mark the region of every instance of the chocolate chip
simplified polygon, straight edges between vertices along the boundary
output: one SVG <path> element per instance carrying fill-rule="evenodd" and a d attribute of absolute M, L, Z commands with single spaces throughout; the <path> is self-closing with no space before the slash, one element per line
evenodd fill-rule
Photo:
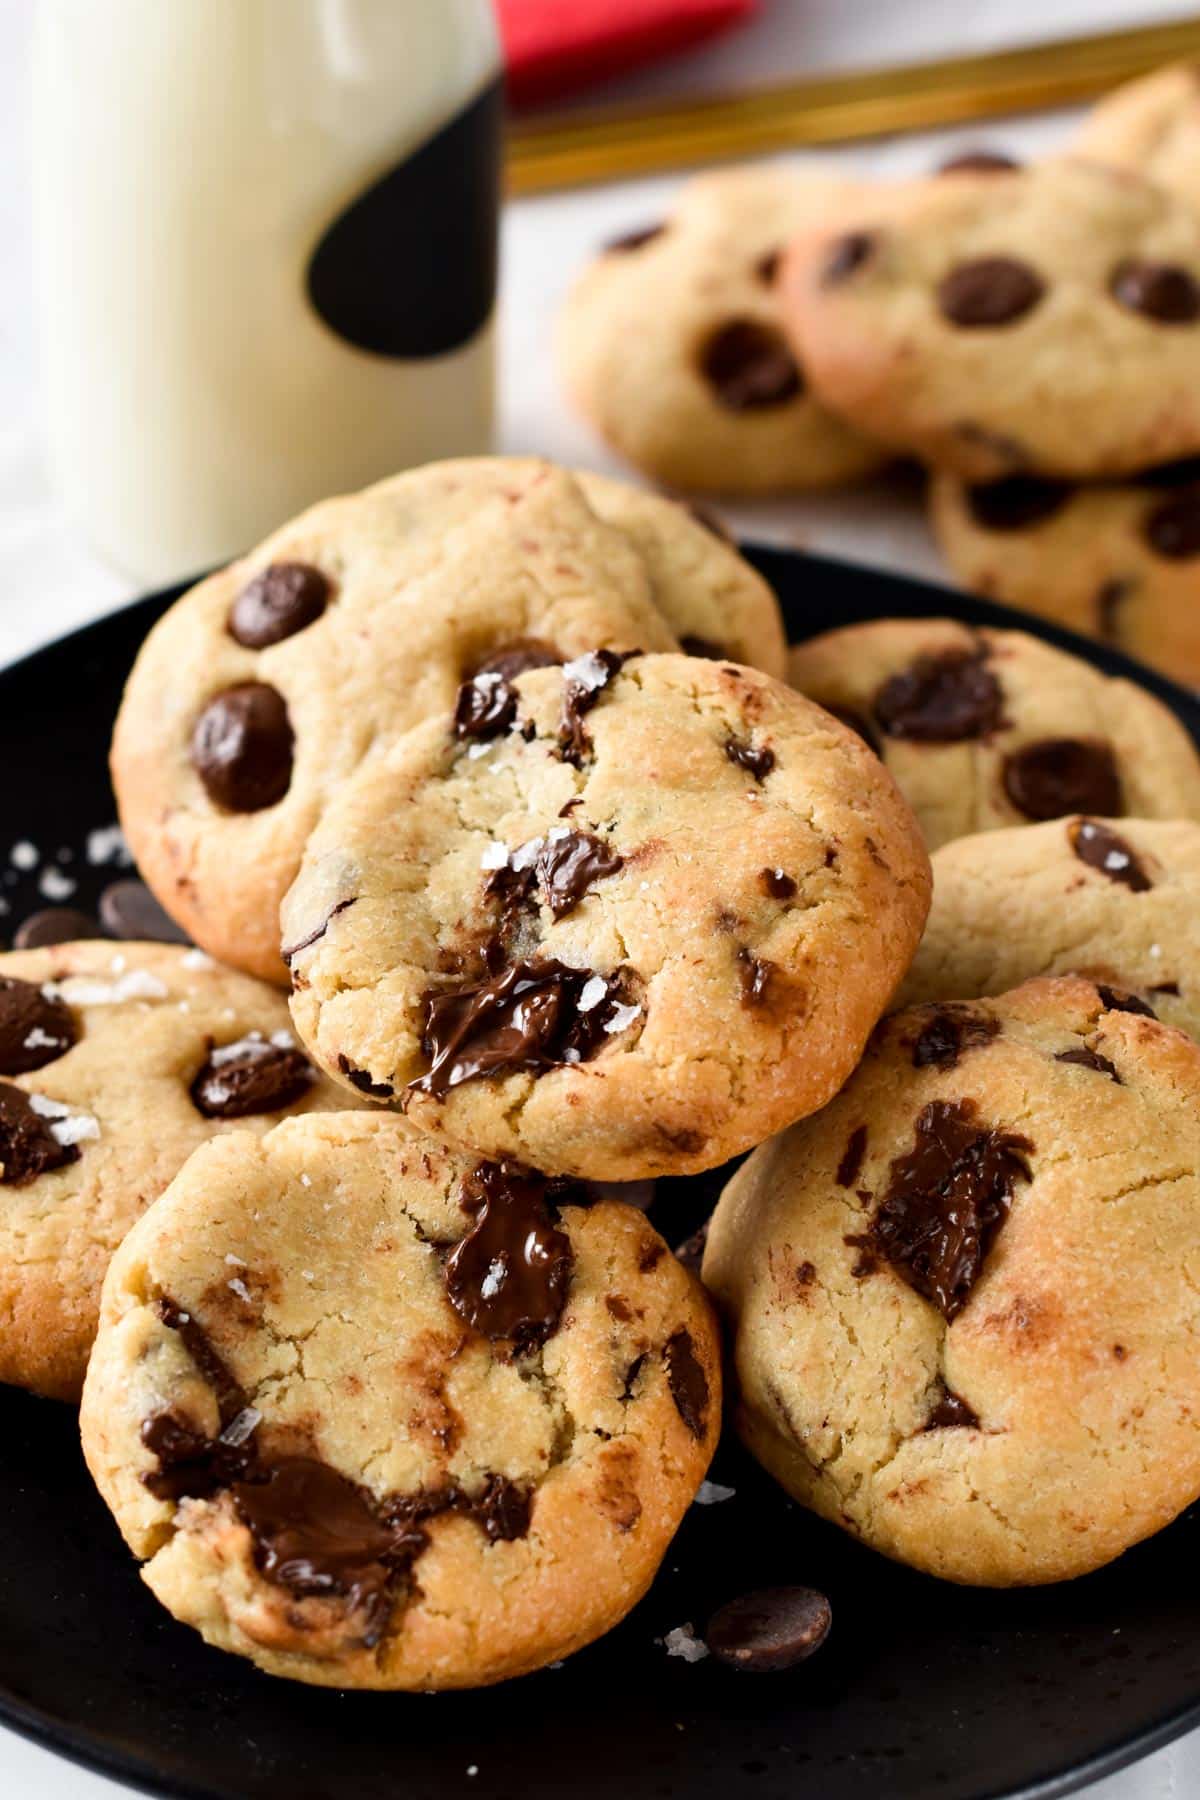
<path fill-rule="evenodd" d="M 100 895 L 99 910 L 102 923 L 109 935 L 122 940 L 150 941 L 189 945 L 191 938 L 165 911 L 145 883 L 135 878 L 127 878 L 109 884 Z"/>
<path fill-rule="evenodd" d="M 966 1051 L 989 1042 L 999 1034 L 1000 1026 L 998 1018 L 945 1008 L 940 1010 L 923 1026 L 914 1043 L 912 1053 L 912 1067 L 917 1068 L 932 1066 L 945 1071 L 954 1068 Z"/>
<path fill-rule="evenodd" d="M 1112 746 L 1102 741 L 1050 737 L 1027 744 L 1005 757 L 1002 781 L 1008 798 L 1017 811 L 1030 820 L 1045 821 L 1083 810 L 1116 817 L 1125 811 L 1122 790 Z"/>
<path fill-rule="evenodd" d="M 1014 475 L 998 481 L 970 486 L 966 491 L 966 505 L 972 519 L 981 529 L 999 533 L 1022 530 L 1040 524 L 1059 513 L 1076 491 L 1069 483 L 1032 476 Z"/>
<path fill-rule="evenodd" d="M 1057 1053 L 1054 1059 L 1060 1063 L 1081 1066 L 1108 1076 L 1115 1084 L 1121 1085 L 1121 1078 L 1113 1063 L 1084 1045 Z"/>
<path fill-rule="evenodd" d="M 185 1498 L 205 1499 L 243 1477 L 256 1456 L 252 1440 L 230 1445 L 217 1438 L 209 1438 L 176 1412 L 162 1410 L 147 1417 L 140 1427 L 141 1442 L 155 1457 L 159 1467 L 141 1474 L 141 1482 L 156 1498 L 178 1502 Z"/>
<path fill-rule="evenodd" d="M 367 1071 L 355 1067 L 345 1055 L 338 1053 L 338 1067 L 356 1089 L 374 1098 L 387 1099 L 394 1097 L 395 1089 L 389 1082 L 374 1080 Z"/>
<path fill-rule="evenodd" d="M 760 1007 L 765 1000 L 770 983 L 777 966 L 769 960 L 755 957 L 747 948 L 740 948 L 737 953 L 737 964 L 741 1000 L 743 1005 L 752 1008 Z"/>
<path fill-rule="evenodd" d="M 1081 819 L 1068 826 L 1068 836 L 1074 855 L 1087 866 L 1094 868 L 1134 892 L 1149 891 L 1153 884 L 1128 841 L 1094 819 Z"/>
<path fill-rule="evenodd" d="M 833 242 L 823 262 L 819 277 L 819 284 L 825 288 L 840 285 L 867 262 L 875 249 L 876 240 L 874 235 L 865 231 L 855 231 L 843 235 Z"/>
<path fill-rule="evenodd" d="M 862 740 L 876 756 L 882 756 L 882 748 L 879 737 L 871 723 L 861 714 L 853 709 L 834 703 L 822 702 L 824 709 Z"/>
<path fill-rule="evenodd" d="M 838 1185 L 844 1188 L 851 1188 L 857 1180 L 861 1170 L 868 1140 L 868 1127 L 864 1123 L 853 1129 L 847 1141 L 846 1147 L 837 1169 L 835 1178 Z"/>
<path fill-rule="evenodd" d="M 1147 1001 L 1137 995 L 1105 985 L 1097 984 L 1097 992 L 1105 1009 L 1156 1019 L 1157 1015 Z"/>
<path fill-rule="evenodd" d="M 663 223 L 657 223 L 633 230 L 609 241 L 605 246 L 605 252 L 609 254 L 624 254 L 631 253 L 654 241 L 665 233 L 667 226 Z"/>
<path fill-rule="evenodd" d="M 710 1393 L 708 1380 L 704 1369 L 696 1356 L 691 1335 L 686 1329 L 679 1329 L 669 1338 L 664 1348 L 664 1356 L 670 1391 L 680 1417 L 691 1434 L 698 1440 L 704 1439 Z"/>
<path fill-rule="evenodd" d="M 467 673 L 467 680 L 474 681 L 481 675 L 497 675 L 506 683 L 512 683 L 521 675 L 535 669 L 560 665 L 563 659 L 560 653 L 545 640 L 529 638 L 515 640 L 491 652 Z"/>
<path fill-rule="evenodd" d="M 563 760 L 580 767 L 592 746 L 583 724 L 583 718 L 596 704 L 605 689 L 633 653 L 620 654 L 608 649 L 598 649 L 577 657 L 563 667 L 564 683 L 558 743 Z"/>
<path fill-rule="evenodd" d="M 487 1477 L 481 1497 L 455 1510 L 471 1512 L 490 1541 L 513 1541 L 527 1535 L 532 1514 L 532 1494 L 529 1489 L 501 1475 L 492 1474 Z"/>
<path fill-rule="evenodd" d="M 193 1080 L 189 1090 L 194 1107 L 207 1118 L 232 1119 L 282 1110 L 303 1095 L 315 1081 L 315 1071 L 304 1055 L 295 1047 L 278 1045 L 254 1034 L 236 1043 L 213 1048 Z"/>
<path fill-rule="evenodd" d="M 571 968 L 554 959 L 515 962 L 480 984 L 428 996 L 422 1045 L 432 1065 L 426 1074 L 409 1084 L 413 1090 L 439 1097 L 467 1080 L 524 1068 L 539 1073 L 554 1066 L 588 1060 L 605 1042 L 634 1021 L 622 997 L 626 984 L 622 971 L 604 978 L 587 969 Z"/>
<path fill-rule="evenodd" d="M 447 1257 L 444 1282 L 449 1301 L 467 1324 L 491 1339 L 512 1340 L 523 1346 L 544 1342 L 557 1327 L 569 1286 L 573 1258 L 569 1239 L 555 1224 L 547 1202 L 548 1181 L 508 1163 L 482 1163 L 472 1172 L 463 1204 L 476 1216 L 474 1226 Z"/>
<path fill-rule="evenodd" d="M 293 636 L 311 624 L 323 614 L 330 598 L 330 582 L 319 569 L 303 562 L 283 562 L 270 565 L 251 580 L 235 599 L 228 618 L 228 633 L 245 648 L 261 649 Z"/>
<path fill-rule="evenodd" d="M 62 1056 L 78 1041 L 78 1031 L 73 1014 L 62 1001 L 49 995 L 38 984 L 16 977 L 0 976 L 0 1074 L 11 1075 L 29 1072 L 40 1068 Z"/>
<path fill-rule="evenodd" d="M 26 1186 L 44 1173 L 72 1163 L 79 1159 L 80 1152 L 74 1144 L 60 1144 L 53 1134 L 52 1121 L 38 1113 L 23 1090 L 8 1083 L 0 1082 L 0 1186 Z"/>
<path fill-rule="evenodd" d="M 936 170 L 937 174 L 966 173 L 991 173 L 1010 172 L 1023 167 L 1019 161 L 1006 153 L 984 149 L 978 149 L 959 153 L 942 163 Z"/>
<path fill-rule="evenodd" d="M 539 895 L 556 919 L 569 913 L 595 883 L 620 871 L 625 860 L 595 835 L 559 828 L 512 850 L 505 865 L 492 871 L 485 886 L 487 894 L 501 896 L 507 914 Z"/>
<path fill-rule="evenodd" d="M 1174 980 L 1155 984 L 1149 991 L 1155 994 L 1160 994 L 1178 997 L 1182 993 L 1178 982 Z"/>
<path fill-rule="evenodd" d="M 730 737 L 724 744 L 725 754 L 730 762 L 749 771 L 760 785 L 777 764 L 774 752 L 767 746 L 756 746 L 748 740 Z"/>
<path fill-rule="evenodd" d="M 680 638 L 681 649 L 688 655 L 710 660 L 721 661 L 726 659 L 727 653 L 722 647 L 706 639 L 691 635 L 686 635 Z"/>
<path fill-rule="evenodd" d="M 299 940 L 281 948 L 281 959 L 288 964 L 301 952 L 324 937 L 332 920 L 347 909 L 354 905 L 357 897 L 353 896 L 342 900 L 335 904 L 316 927 Z"/>
<path fill-rule="evenodd" d="M 914 1148 L 891 1162 L 888 1186 L 867 1233 L 869 1246 L 950 1322 L 962 1311 L 982 1270 L 993 1241 L 1004 1223 L 1016 1182 L 1033 1178 L 1024 1154 L 1034 1149 L 1029 1139 L 978 1124 L 973 1100 L 931 1102 L 916 1119 Z"/>
<path fill-rule="evenodd" d="M 814 1589 L 796 1586 L 768 1588 L 749 1593 L 721 1607 L 709 1622 L 704 1640 L 712 1654 L 730 1667 L 752 1673 L 772 1673 L 786 1670 L 808 1658 L 823 1644 L 831 1629 L 832 1615 L 829 1599 Z"/>
<path fill-rule="evenodd" d="M 217 1403 L 222 1429 L 246 1406 L 246 1398 L 242 1388 L 229 1366 L 214 1345 L 207 1331 L 192 1311 L 183 1307 L 171 1297 L 163 1295 L 155 1301 L 153 1309 L 162 1324 L 177 1335 L 198 1372 L 211 1390 Z"/>
<path fill-rule="evenodd" d="M 227 811 L 249 813 L 273 806 L 286 795 L 292 776 L 294 736 L 284 699 L 274 687 L 252 681 L 234 686 L 215 696 L 202 711 L 193 730 L 190 748 L 191 761 L 212 802 Z"/>
<path fill-rule="evenodd" d="M 69 942 L 102 938 L 106 935 L 99 923 L 89 915 L 72 908 L 55 907 L 39 910 L 26 918 L 14 934 L 13 947 L 18 950 L 53 946 Z"/>
<path fill-rule="evenodd" d="M 936 291 L 939 308 L 949 322 L 961 328 L 991 328 L 1007 325 L 1020 319 L 1036 306 L 1045 293 L 1045 284 L 1029 265 L 1016 259 L 1000 256 L 990 256 L 959 264 L 948 272 L 939 283 Z"/>
<path fill-rule="evenodd" d="M 508 731 L 516 721 L 519 695 L 501 672 L 483 670 L 461 685 L 457 693 L 453 721 L 453 732 L 456 739 L 465 740 L 488 741 Z"/>
<path fill-rule="evenodd" d="M 943 1382 L 939 1384 L 940 1390 L 923 1428 L 926 1431 L 962 1428 L 977 1429 L 980 1424 L 979 1416 L 969 1404 Z"/>
<path fill-rule="evenodd" d="M 1117 303 L 1162 324 L 1190 324 L 1200 317 L 1200 287 L 1189 271 L 1180 266 L 1147 260 L 1129 259 L 1118 265 L 1111 278 L 1110 291 Z"/>
<path fill-rule="evenodd" d="M 1200 485 L 1163 500 L 1148 513 L 1143 526 L 1143 534 L 1150 547 L 1162 557 L 1172 560 L 1186 560 L 1200 554 Z"/>
<path fill-rule="evenodd" d="M 782 252 L 778 247 L 761 255 L 754 263 L 754 273 L 757 279 L 768 286 L 773 285 L 777 278 L 782 257 Z"/>
<path fill-rule="evenodd" d="M 874 700 L 874 713 L 887 736 L 922 742 L 956 742 L 982 738 L 1003 725 L 1003 697 L 999 682 L 987 664 L 986 651 L 953 650 L 937 655 L 922 655 L 908 668 L 890 677 L 879 690 Z"/>
<path fill-rule="evenodd" d="M 782 334 L 773 327 L 750 319 L 733 320 L 710 337 L 700 353 L 700 368 L 719 402 L 727 409 L 738 412 L 764 409 L 784 404 L 804 392 L 800 370 Z"/>
<path fill-rule="evenodd" d="M 781 869 L 765 867 L 759 873 L 759 883 L 767 897 L 783 900 L 793 897 L 797 890 L 796 881 Z"/>

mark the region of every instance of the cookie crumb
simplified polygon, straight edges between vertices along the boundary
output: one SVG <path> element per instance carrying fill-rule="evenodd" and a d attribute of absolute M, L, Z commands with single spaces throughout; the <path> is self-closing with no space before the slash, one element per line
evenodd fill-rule
<path fill-rule="evenodd" d="M 681 1658 L 688 1663 L 695 1663 L 708 1657 L 710 1653 L 706 1644 L 696 1635 L 693 1624 L 689 1621 L 667 1632 L 658 1642 L 665 1648 L 668 1656 Z"/>
<path fill-rule="evenodd" d="M 700 1485 L 693 1499 L 693 1504 L 705 1506 L 718 1504 L 735 1497 L 736 1490 L 732 1487 L 704 1479 Z"/>

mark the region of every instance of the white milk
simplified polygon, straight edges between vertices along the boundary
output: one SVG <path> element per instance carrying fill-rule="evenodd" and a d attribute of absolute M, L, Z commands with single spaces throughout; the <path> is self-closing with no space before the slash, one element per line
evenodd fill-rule
<path fill-rule="evenodd" d="M 440 455 L 486 451 L 490 443 L 493 385 L 491 312 L 498 163 L 497 36 L 488 0 L 40 0 L 35 75 L 35 175 L 40 301 L 49 446 L 65 498 L 95 543 L 129 573 L 153 582 L 178 577 L 241 551 L 308 503 Z M 390 203 L 319 265 L 338 318 L 322 318 L 310 292 L 314 253 L 328 230 L 373 184 L 403 162 Z"/>

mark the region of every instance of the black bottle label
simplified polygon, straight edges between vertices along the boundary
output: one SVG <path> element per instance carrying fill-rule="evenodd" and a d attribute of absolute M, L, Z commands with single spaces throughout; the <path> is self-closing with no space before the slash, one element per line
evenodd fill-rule
<path fill-rule="evenodd" d="M 321 237 L 308 267 L 307 290 L 315 310 L 332 330 L 359 348 L 393 359 L 420 359 L 449 353 L 471 339 L 489 319 L 495 300 L 503 111 L 502 83 L 498 78 L 431 138 L 342 212 Z"/>

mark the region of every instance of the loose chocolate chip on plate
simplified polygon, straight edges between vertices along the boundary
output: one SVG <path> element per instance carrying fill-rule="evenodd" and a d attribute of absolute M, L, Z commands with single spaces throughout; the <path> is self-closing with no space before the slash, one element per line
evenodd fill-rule
<path fill-rule="evenodd" d="M 726 1604 L 710 1619 L 704 1639 L 712 1655 L 732 1668 L 754 1673 L 772 1673 L 786 1670 L 807 1659 L 823 1644 L 831 1629 L 832 1615 L 829 1599 L 814 1589 L 798 1586 L 769 1588 L 751 1592 Z"/>
<path fill-rule="evenodd" d="M 1109 284 L 1112 295 L 1122 306 L 1162 324 L 1190 324 L 1200 317 L 1200 286 L 1190 272 L 1181 266 L 1146 260 L 1129 259 L 1118 265 Z"/>
<path fill-rule="evenodd" d="M 1148 514 L 1143 525 L 1143 533 L 1151 548 L 1163 557 L 1172 560 L 1187 560 L 1200 554 L 1200 485 L 1174 495 L 1156 505 Z"/>
<path fill-rule="evenodd" d="M 631 253 L 649 244 L 664 234 L 667 228 L 664 223 L 656 223 L 628 232 L 611 240 L 604 246 L 606 254 L 624 254 Z"/>
<path fill-rule="evenodd" d="M 166 912 L 145 884 L 135 877 L 112 882 L 101 894 L 99 905 L 101 921 L 109 934 L 119 939 L 185 944 L 192 942 L 187 934 Z"/>
<path fill-rule="evenodd" d="M 819 276 L 820 285 L 825 288 L 839 285 L 846 280 L 867 262 L 874 251 L 876 240 L 873 234 L 863 231 L 854 231 L 844 235 L 834 241 L 825 258 Z"/>
<path fill-rule="evenodd" d="M 994 173 L 1011 172 L 1022 167 L 1019 161 L 1006 153 L 984 149 L 977 149 L 958 153 L 941 164 L 935 172 L 939 174 L 966 173 Z"/>
<path fill-rule="evenodd" d="M 914 1043 L 912 1053 L 912 1067 L 917 1068 L 932 1066 L 944 1071 L 955 1068 L 965 1052 L 989 1042 L 999 1034 L 1000 1027 L 998 1019 L 944 1008 L 940 1010 L 923 1026 Z"/>
<path fill-rule="evenodd" d="M 261 649 L 289 638 L 316 621 L 324 612 L 330 597 L 330 582 L 319 569 L 303 562 L 282 562 L 271 565 L 250 580 L 235 599 L 229 615 L 228 628 L 230 635 L 245 648 Z"/>
<path fill-rule="evenodd" d="M 985 651 L 954 651 L 918 657 L 909 667 L 890 677 L 879 690 L 874 701 L 874 714 L 887 736 L 921 742 L 956 742 L 982 738 L 1003 725 L 1003 698 L 1000 684 L 987 663 Z"/>
<path fill-rule="evenodd" d="M 1074 855 L 1086 865 L 1099 871 L 1110 879 L 1127 887 L 1134 892 L 1149 891 L 1153 884 L 1132 846 L 1122 837 L 1103 824 L 1091 819 L 1081 819 L 1068 826 L 1068 836 Z"/>
<path fill-rule="evenodd" d="M 514 640 L 492 651 L 468 672 L 467 679 L 474 682 L 480 675 L 496 675 L 507 683 L 513 682 L 522 674 L 538 668 L 560 665 L 563 659 L 560 653 L 545 640 L 529 638 Z"/>
<path fill-rule="evenodd" d="M 15 977 L 0 976 L 0 1074 L 11 1075 L 26 1073 L 40 1068 L 62 1056 L 76 1043 L 78 1036 L 76 1022 L 69 1008 L 60 1000 L 49 995 L 38 984 Z"/>
<path fill-rule="evenodd" d="M 1120 779 L 1111 745 L 1102 741 L 1051 737 L 1030 743 L 1006 756 L 1003 767 L 1003 788 L 1016 810 L 1032 821 L 1046 821 L 1076 812 L 1090 812 L 1116 817 L 1125 811 Z"/>
<path fill-rule="evenodd" d="M 998 481 L 973 485 L 966 490 L 966 504 L 973 521 L 984 530 L 1000 533 L 1022 530 L 1042 523 L 1061 511 L 1075 491 L 1071 484 L 1034 476 L 1014 475 Z"/>
<path fill-rule="evenodd" d="M 730 762 L 749 771 L 760 785 L 775 767 L 776 761 L 775 754 L 769 747 L 756 746 L 747 739 L 729 738 L 724 743 L 725 754 Z"/>
<path fill-rule="evenodd" d="M 1016 322 L 1034 308 L 1046 292 L 1044 282 L 1029 265 L 1016 259 L 1002 256 L 990 256 L 962 263 L 950 270 L 937 285 L 937 301 L 942 314 L 951 323 L 961 328 L 996 328 Z"/>
<path fill-rule="evenodd" d="M 731 321 L 710 337 L 700 353 L 700 368 L 719 402 L 729 410 L 740 412 L 763 409 L 784 404 L 804 392 L 800 370 L 782 334 L 773 327 L 748 319 Z"/>
<path fill-rule="evenodd" d="M 281 1110 L 302 1096 L 315 1080 L 315 1071 L 304 1055 L 293 1046 L 278 1045 L 256 1034 L 231 1044 L 214 1047 L 191 1083 L 190 1092 L 193 1104 L 203 1116 L 221 1119 L 233 1119 Z"/>
<path fill-rule="evenodd" d="M 1108 1076 L 1116 1085 L 1121 1085 L 1121 1078 L 1113 1063 L 1107 1058 L 1085 1046 L 1081 1046 L 1057 1053 L 1055 1057 L 1056 1062 L 1072 1065 L 1077 1065 Z"/>
<path fill-rule="evenodd" d="M 699 1441 L 704 1438 L 710 1393 L 707 1375 L 696 1356 L 692 1337 L 686 1329 L 679 1329 L 668 1340 L 663 1351 L 670 1391 L 680 1417 L 691 1434 Z"/>
<path fill-rule="evenodd" d="M 211 800 L 224 810 L 241 813 L 255 812 L 275 805 L 285 795 L 291 782 L 295 738 L 282 694 L 267 684 L 252 682 L 236 685 L 213 697 L 198 717 L 191 737 L 190 759 Z"/>
<path fill-rule="evenodd" d="M 557 1327 L 567 1297 L 573 1261 L 570 1239 L 555 1223 L 548 1179 L 506 1163 L 481 1163 L 469 1177 L 463 1205 L 474 1215 L 474 1226 L 449 1254 L 445 1266 L 445 1287 L 450 1302 L 466 1323 L 492 1340 L 513 1340 L 524 1347 L 545 1341 Z"/>
<path fill-rule="evenodd" d="M 73 1143 L 61 1144 L 52 1132 L 53 1121 L 37 1112 L 27 1093 L 11 1084 L 0 1081 L 0 1186 L 25 1186 L 45 1173 L 79 1160 L 80 1151 Z"/>
<path fill-rule="evenodd" d="M 55 907 L 39 910 L 26 918 L 14 933 L 13 946 L 18 950 L 52 946 L 70 942 L 102 938 L 106 935 L 99 922 L 87 914 L 72 908 Z"/>

